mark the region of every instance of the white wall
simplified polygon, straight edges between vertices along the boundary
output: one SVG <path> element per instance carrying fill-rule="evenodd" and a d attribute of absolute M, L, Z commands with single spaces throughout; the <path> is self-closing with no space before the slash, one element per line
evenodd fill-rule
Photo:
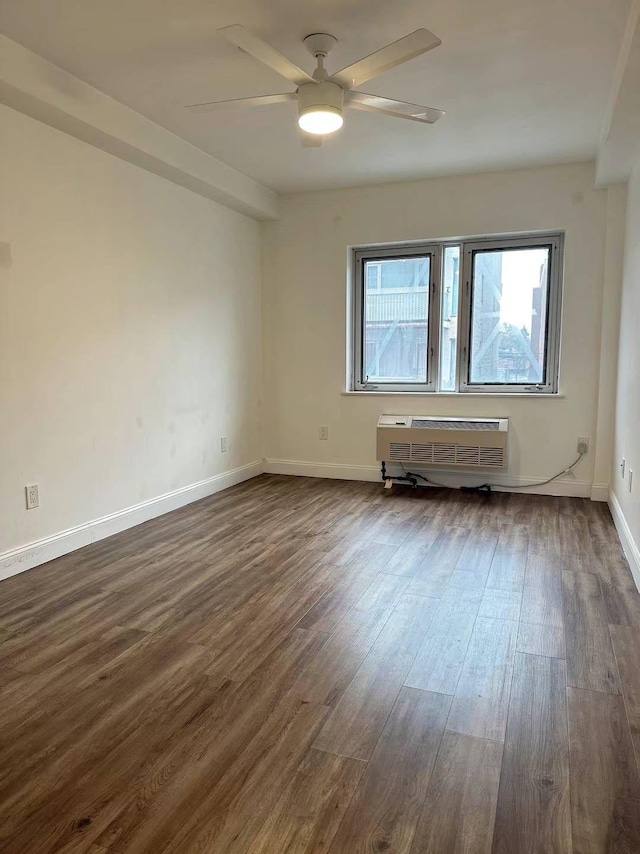
<path fill-rule="evenodd" d="M 594 190 L 594 169 L 589 163 L 450 178 L 363 188 L 296 194 L 283 198 L 281 220 L 264 224 L 264 303 L 269 411 L 266 446 L 269 470 L 332 473 L 330 465 L 375 467 L 375 424 L 381 412 L 509 416 L 513 425 L 510 474 L 518 478 L 545 478 L 564 468 L 575 457 L 577 436 L 591 436 L 591 453 L 575 472 L 578 482 L 560 489 L 588 495 L 594 478 L 594 463 L 597 453 L 598 388 L 604 291 L 605 241 L 608 218 L 606 190 Z M 540 399 L 398 396 L 345 396 L 346 356 L 346 287 L 347 247 L 356 244 L 549 229 L 565 229 L 565 276 L 560 388 L 564 397 Z M 605 435 L 602 472 L 606 484 L 611 436 Z M 612 407 L 612 389 L 599 397 L 601 407 Z M 329 441 L 318 440 L 318 425 L 329 425 Z M 607 277 L 607 287 L 616 288 L 614 275 Z M 604 498 L 607 490 L 601 485 L 599 497 Z"/>
<path fill-rule="evenodd" d="M 0 554 L 262 458 L 261 408 L 262 362 L 259 224 L 5 107 L 0 107 L 0 520 Z M 24 485 L 33 482 L 40 484 L 41 508 L 27 513 L 24 504 Z M 229 453 L 220 455 L 220 436 L 230 437 Z"/>
<path fill-rule="evenodd" d="M 635 554 L 628 554 L 636 571 L 640 570 L 640 476 L 640 160 L 628 184 L 627 220 L 620 320 L 620 333 L 618 357 L 618 372 L 614 446 L 612 464 L 611 481 L 614 508 L 623 514 L 623 544 Z M 619 464 L 622 458 L 626 459 L 627 470 L 625 480 L 622 479 Z M 633 492 L 628 492 L 629 470 L 633 471 Z"/>
<path fill-rule="evenodd" d="M 594 455 L 595 472 L 594 482 L 609 484 L 613 446 L 618 359 L 620 312 L 626 222 L 627 192 L 626 184 L 614 184 L 607 189 L 606 225 L 602 307 L 598 393 L 598 416 L 596 428 L 597 443 Z"/>
<path fill-rule="evenodd" d="M 622 190 L 593 190 L 593 166 L 584 164 L 295 195 L 284 198 L 282 220 L 261 225 L 249 219 L 2 106 L 0 114 L 0 500 L 0 571 L 3 553 L 255 462 L 257 471 L 265 454 L 272 469 L 375 477 L 374 426 L 381 412 L 507 415 L 513 424 L 511 476 L 527 478 L 547 477 L 573 459 L 577 435 L 592 437 L 591 454 L 561 491 L 588 494 L 592 481 L 605 483 L 609 467 L 617 308 L 624 199 Z M 542 229 L 566 230 L 561 399 L 345 396 L 347 246 L 356 244 Z M 638 251 L 627 257 L 616 445 L 633 461 L 640 403 L 637 386 Z M 640 248 L 640 182 L 637 178 L 630 199 L 630 232 Z M 24 506 L 24 485 L 39 482 L 42 507 L 28 513 Z M 638 507 L 627 494 L 618 496 L 639 531 Z M 264 328 L 267 383 L 262 389 L 262 333 Z M 219 439 L 229 436 L 230 453 L 221 456 Z M 329 425 L 329 441 L 317 438 L 320 424 Z M 267 415 L 263 442 L 263 407 Z"/>

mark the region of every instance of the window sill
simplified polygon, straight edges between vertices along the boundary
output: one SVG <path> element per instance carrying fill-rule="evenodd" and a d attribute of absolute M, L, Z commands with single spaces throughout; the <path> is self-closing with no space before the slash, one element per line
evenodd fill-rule
<path fill-rule="evenodd" d="M 509 392 L 498 393 L 494 392 L 479 393 L 441 392 L 415 392 L 393 391 L 365 391 L 343 390 L 340 396 L 355 397 L 367 397 L 372 396 L 379 397 L 438 398 L 461 399 L 472 398 L 476 399 L 480 398 L 523 399 L 565 399 L 566 395 L 562 393 L 539 393 L 531 392 L 527 393 Z"/>

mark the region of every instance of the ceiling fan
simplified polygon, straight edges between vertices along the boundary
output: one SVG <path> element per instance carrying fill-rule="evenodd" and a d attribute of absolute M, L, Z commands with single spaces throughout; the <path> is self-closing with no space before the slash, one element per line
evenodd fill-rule
<path fill-rule="evenodd" d="M 260 96 L 190 105 L 188 109 L 194 112 L 205 112 L 232 107 L 253 107 L 298 101 L 298 122 L 303 146 L 321 146 L 323 136 L 337 131 L 343 124 L 343 108 L 347 107 L 432 124 L 444 115 L 444 111 L 355 91 L 355 87 L 440 45 L 442 40 L 426 29 L 418 29 L 330 76 L 325 67 L 326 57 L 337 42 L 333 36 L 325 33 L 310 34 L 303 42 L 318 63 L 311 76 L 261 39 L 240 25 L 234 25 L 217 30 L 221 35 L 296 85 L 296 92 Z"/>

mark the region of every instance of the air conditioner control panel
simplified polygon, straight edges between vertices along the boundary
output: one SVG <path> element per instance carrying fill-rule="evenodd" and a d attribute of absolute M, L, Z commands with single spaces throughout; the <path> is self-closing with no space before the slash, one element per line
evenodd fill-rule
<path fill-rule="evenodd" d="M 411 416 L 382 415 L 379 419 L 378 424 L 379 427 L 409 427 L 411 424 Z"/>

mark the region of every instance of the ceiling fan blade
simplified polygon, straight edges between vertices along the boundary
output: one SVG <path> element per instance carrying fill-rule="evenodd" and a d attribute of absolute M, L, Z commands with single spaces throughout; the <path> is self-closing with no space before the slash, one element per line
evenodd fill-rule
<path fill-rule="evenodd" d="M 217 30 L 221 35 L 299 87 L 302 83 L 314 82 L 312 77 L 284 56 L 261 39 L 240 25 L 233 25 Z"/>
<path fill-rule="evenodd" d="M 334 74 L 330 79 L 349 89 L 360 85 L 368 80 L 388 71 L 409 60 L 439 46 L 442 41 L 428 30 L 421 28 L 375 52 Z"/>
<path fill-rule="evenodd" d="M 323 135 L 316 134 L 312 134 L 299 129 L 299 136 L 302 147 L 321 147 L 323 140 Z"/>
<path fill-rule="evenodd" d="M 445 111 L 435 108 L 428 107 L 354 91 L 345 92 L 345 102 L 348 106 L 365 111 L 379 112 L 392 116 L 430 124 L 433 124 L 445 115 Z"/>
<path fill-rule="evenodd" d="M 263 106 L 282 103 L 292 101 L 297 99 L 297 94 L 295 93 L 287 93 L 268 95 L 202 103 L 189 105 L 185 108 L 196 114 L 230 108 Z"/>

